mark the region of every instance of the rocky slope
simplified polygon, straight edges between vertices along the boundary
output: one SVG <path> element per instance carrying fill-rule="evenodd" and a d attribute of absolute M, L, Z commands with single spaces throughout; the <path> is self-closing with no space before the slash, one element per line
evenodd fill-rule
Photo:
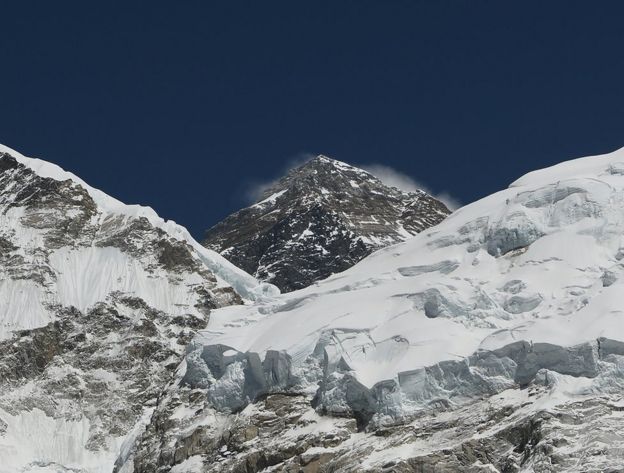
<path fill-rule="evenodd" d="M 505 190 L 458 210 L 442 223 L 401 244 L 382 249 L 351 268 L 313 286 L 247 306 L 232 306 L 213 311 L 209 328 L 200 332 L 188 348 L 185 360 L 159 400 L 143 434 L 136 437 L 134 465 L 118 464 L 117 472 L 160 472 L 387 472 L 592 472 L 621 471 L 623 450 L 624 326 L 622 319 L 624 268 L 624 149 L 608 155 L 579 159 L 526 175 Z"/>
<path fill-rule="evenodd" d="M 158 394 L 170 380 L 188 342 L 197 330 L 206 327 L 211 310 L 276 293 L 276 288 L 258 282 L 216 254 L 202 247 L 173 222 L 165 222 L 148 208 L 124 205 L 50 163 L 25 157 L 5 147 L 0 147 L 0 472 L 73 472 L 111 472 L 117 458 L 132 459 L 132 439 L 154 408 Z"/>
<path fill-rule="evenodd" d="M 236 265 L 261 280 L 267 281 L 279 287 L 284 292 L 300 289 L 350 267 L 375 250 L 404 240 L 440 222 L 450 213 L 445 205 L 424 192 L 405 192 L 385 185 L 368 172 L 324 156 L 319 156 L 292 170 L 284 177 L 264 191 L 260 201 L 250 207 L 238 211 L 210 229 L 206 234 L 204 245 L 220 253 Z"/>

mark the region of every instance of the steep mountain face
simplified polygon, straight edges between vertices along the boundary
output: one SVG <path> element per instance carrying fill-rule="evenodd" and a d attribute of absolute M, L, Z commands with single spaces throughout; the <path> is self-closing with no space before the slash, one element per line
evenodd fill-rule
<path fill-rule="evenodd" d="M 74 176 L 49 163 L 25 157 L 5 147 L 0 147 L 0 472 L 73 472 L 111 472 L 118 457 L 131 462 L 133 436 L 140 432 L 183 354 L 186 345 L 198 329 L 206 328 L 211 310 L 276 293 L 276 288 L 262 284 L 194 241 L 183 228 L 159 218 L 150 208 L 128 206 L 92 188 Z"/>
<path fill-rule="evenodd" d="M 300 289 L 350 267 L 375 250 L 404 240 L 442 221 L 450 212 L 444 204 L 423 192 L 405 192 L 385 185 L 369 173 L 341 162 L 319 155 L 302 166 L 292 170 L 283 178 L 264 191 L 260 201 L 250 207 L 238 211 L 210 229 L 206 234 L 204 245 L 220 253 L 236 265 L 259 279 L 275 284 L 284 292 Z"/>
<path fill-rule="evenodd" d="M 199 332 L 141 435 L 137 436 L 133 468 L 116 471 L 155 472 L 423 472 L 593 472 L 620 471 L 624 439 L 622 391 L 624 387 L 624 264 L 624 150 L 607 155 L 576 160 L 526 175 L 504 190 L 455 212 L 443 222 L 405 242 L 378 251 L 351 268 L 310 287 L 249 305 L 222 308 L 212 312 L 209 330 Z"/>

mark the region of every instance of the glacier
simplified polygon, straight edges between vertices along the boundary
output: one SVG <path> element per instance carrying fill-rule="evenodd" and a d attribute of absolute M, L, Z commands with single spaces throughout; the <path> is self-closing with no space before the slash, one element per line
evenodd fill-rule
<path fill-rule="evenodd" d="M 472 459 L 468 469 L 461 455 L 438 471 L 507 471 L 600 471 L 616 464 L 624 434 L 617 429 L 605 447 L 606 457 L 593 456 L 577 448 L 569 458 L 577 467 L 568 466 L 554 439 L 543 450 L 530 450 L 542 440 L 534 435 L 537 424 L 561 436 L 561 426 L 550 427 L 566 408 L 572 417 L 588 406 L 618 416 L 624 365 L 624 277 L 624 149 L 606 155 L 581 158 L 527 174 L 505 189 L 456 211 L 444 221 L 402 243 L 379 250 L 351 268 L 304 289 L 243 306 L 226 307 L 213 311 L 209 326 L 195 337 L 151 429 L 154 434 L 167 418 L 169 433 L 160 443 L 143 438 L 138 472 L 155 471 L 156 465 L 181 471 L 232 471 L 251 462 L 258 468 L 244 471 L 297 471 L 309 461 L 291 445 L 299 420 L 280 429 L 269 426 L 265 438 L 256 433 L 228 448 L 230 436 L 258 425 L 242 419 L 274 415 L 266 403 L 283 395 L 306 399 L 298 415 L 333 419 L 335 429 L 348 417 L 357 422 L 340 446 L 314 446 L 314 462 L 333 471 L 352 471 L 355 464 L 366 465 L 365 471 L 379 471 L 402 464 L 406 471 L 437 471 L 432 465 L 473 441 L 499 455 L 494 460 Z M 438 415 L 448 420 L 452 416 L 468 430 L 452 440 L 448 429 L 429 440 L 405 439 L 407 427 L 434 432 Z M 499 427 L 486 413 L 495 411 L 510 421 Z M 220 431 L 206 423 L 211 416 L 219 420 Z M 596 415 L 590 422 L 611 422 L 609 418 Z M 567 432 L 572 440 L 589 432 Z M 297 437 L 305 452 L 308 437 Z M 284 448 L 271 457 L 265 450 Z M 211 442 L 224 445 L 221 455 Z M 203 449 L 188 442 L 203 442 Z M 180 466 L 187 460 L 194 468 Z"/>

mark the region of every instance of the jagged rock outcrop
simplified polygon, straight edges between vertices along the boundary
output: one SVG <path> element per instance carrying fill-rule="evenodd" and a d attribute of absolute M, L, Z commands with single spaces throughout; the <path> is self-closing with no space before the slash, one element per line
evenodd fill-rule
<path fill-rule="evenodd" d="M 233 214 L 207 231 L 203 245 L 220 253 L 239 267 L 258 278 L 275 284 L 284 292 L 300 289 L 350 267 L 375 250 L 404 240 L 440 222 L 450 213 L 444 204 L 424 192 L 406 192 L 387 186 L 368 172 L 324 156 L 319 156 L 290 171 L 287 175 L 265 190 L 257 203 Z"/>

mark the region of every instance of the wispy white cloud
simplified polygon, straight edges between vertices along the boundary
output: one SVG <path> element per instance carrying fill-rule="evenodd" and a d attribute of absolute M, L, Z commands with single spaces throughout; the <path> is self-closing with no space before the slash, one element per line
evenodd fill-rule
<path fill-rule="evenodd" d="M 260 200 L 263 193 L 277 182 L 282 177 L 287 174 L 290 170 L 300 166 L 317 156 L 316 154 L 305 152 L 301 152 L 289 158 L 284 165 L 276 178 L 265 180 L 253 180 L 247 183 L 245 187 L 244 196 L 245 200 L 248 204 L 252 204 Z"/>
<path fill-rule="evenodd" d="M 407 192 L 421 190 L 426 192 L 444 203 L 449 209 L 454 210 L 462 206 L 461 202 L 446 191 L 440 192 L 434 192 L 427 186 L 408 175 L 397 170 L 389 166 L 381 164 L 371 164 L 367 165 L 354 165 L 374 175 L 385 184 Z M 291 170 L 298 167 L 317 156 L 317 154 L 306 152 L 301 152 L 288 159 L 276 178 L 268 180 L 253 180 L 246 183 L 243 194 L 246 203 L 251 204 L 261 200 L 263 193 Z"/>
<path fill-rule="evenodd" d="M 251 180 L 246 186 L 244 193 L 244 199 L 247 204 L 252 204 L 260 200 L 265 190 L 271 187 L 276 181 L 263 181 Z"/>
<path fill-rule="evenodd" d="M 417 190 L 421 190 L 431 195 L 445 204 L 450 210 L 454 210 L 462 206 L 461 202 L 446 191 L 440 192 L 434 192 L 422 183 L 417 181 L 410 176 L 386 165 L 376 164 L 358 166 L 372 174 L 385 184 L 389 186 L 394 187 L 407 192 L 412 192 Z"/>

